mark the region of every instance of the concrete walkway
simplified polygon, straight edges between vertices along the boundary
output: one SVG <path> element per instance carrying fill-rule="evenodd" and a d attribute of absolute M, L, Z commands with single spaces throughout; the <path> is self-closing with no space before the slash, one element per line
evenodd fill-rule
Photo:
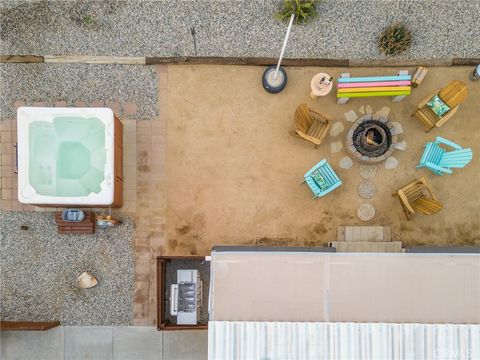
<path fill-rule="evenodd" d="M 164 331 L 160 332 L 154 327 L 144 327 L 140 326 L 130 327 L 107 326 L 97 327 L 79 327 L 60 327 L 43 332 L 22 331 L 18 332 L 1 332 L 1 360 L 19 359 L 26 360 L 61 360 L 65 359 L 124 360 L 163 360 L 194 360 L 207 359 L 207 331 Z"/>
<path fill-rule="evenodd" d="M 210 1 L 206 0 L 188 1 L 167 0 L 159 1 L 116 1 L 46 2 L 18 0 L 4 0 L 1 5 L 0 53 L 7 55 L 116 55 L 173 57 L 188 56 L 243 57 L 276 57 L 279 53 L 286 25 L 274 17 L 282 1 L 265 0 Z M 480 11 L 480 1 L 453 0 L 322 0 L 318 6 L 320 17 L 308 24 L 294 27 L 285 57 L 340 59 L 382 59 L 376 45 L 378 36 L 384 27 L 393 21 L 404 21 L 414 33 L 412 49 L 404 56 L 411 59 L 441 59 L 478 57 L 480 53 L 480 42 L 474 41 L 480 30 L 477 15 Z"/>

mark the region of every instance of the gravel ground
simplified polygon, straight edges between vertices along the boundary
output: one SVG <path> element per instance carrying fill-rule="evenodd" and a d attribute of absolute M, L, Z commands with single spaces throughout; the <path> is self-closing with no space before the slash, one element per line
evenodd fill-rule
<path fill-rule="evenodd" d="M 63 325 L 130 325 L 133 318 L 133 294 L 134 272 L 133 237 L 133 222 L 127 218 L 122 225 L 108 230 L 97 230 L 95 235 L 58 235 L 52 212 L 0 212 L 1 266 L 0 277 L 1 281 L 0 316 L 2 320 L 24 320 L 37 321 L 60 320 Z M 76 286 L 76 279 L 83 271 L 89 271 L 99 279 L 99 285 L 84 291 Z M 20 225 L 27 225 L 30 230 L 21 230 Z"/>
<path fill-rule="evenodd" d="M 282 0 L 239 0 L 225 1 L 203 0 L 190 1 L 168 0 L 146 1 L 139 0 L 121 1 L 38 1 L 2 0 L 2 8 L 0 38 L 0 49 L 3 54 L 71 55 L 206 56 L 273 57 L 278 56 L 286 28 L 285 24 L 274 18 Z M 480 53 L 480 42 L 474 40 L 480 31 L 478 16 L 480 12 L 480 0 L 322 0 L 319 6 L 320 17 L 308 25 L 294 26 L 286 53 L 286 57 L 369 59 L 382 59 L 376 47 L 376 40 L 381 30 L 392 21 L 401 20 L 408 24 L 414 33 L 413 47 L 404 57 L 416 59 L 442 59 L 454 57 L 478 57 Z M 196 52 L 191 33 L 192 26 L 196 33 Z"/>
<path fill-rule="evenodd" d="M 106 101 L 115 101 L 121 103 L 132 102 L 137 105 L 137 112 L 132 118 L 148 120 L 157 116 L 157 77 L 153 67 L 130 65 L 100 65 L 78 64 L 0 64 L 0 119 L 14 118 L 16 114 L 13 102 L 17 100 L 26 100 L 28 105 L 38 101 L 53 105 L 54 101 L 64 100 L 72 107 L 76 101 L 90 102 L 99 100 Z"/>

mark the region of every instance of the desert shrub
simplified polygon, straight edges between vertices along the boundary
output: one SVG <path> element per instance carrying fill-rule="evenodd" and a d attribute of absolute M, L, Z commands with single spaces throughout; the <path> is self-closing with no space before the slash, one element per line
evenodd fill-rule
<path fill-rule="evenodd" d="M 385 28 L 379 38 L 378 42 L 378 46 L 381 52 L 388 56 L 398 55 L 404 52 L 411 46 L 412 38 L 412 33 L 405 24 L 398 22 L 391 24 Z"/>
<path fill-rule="evenodd" d="M 317 16 L 317 11 L 316 6 L 320 0 L 284 0 L 284 1 L 280 10 L 277 14 L 277 18 L 288 22 L 291 16 L 291 14 L 295 14 L 295 18 L 294 23 L 299 24 L 305 23 Z"/>

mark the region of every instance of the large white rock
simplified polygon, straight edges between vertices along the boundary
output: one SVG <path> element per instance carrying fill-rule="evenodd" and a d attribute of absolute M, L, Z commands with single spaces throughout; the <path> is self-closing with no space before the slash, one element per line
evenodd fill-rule
<path fill-rule="evenodd" d="M 358 118 L 358 117 L 355 111 L 353 110 L 347 111 L 349 112 L 344 113 L 344 115 L 347 121 L 351 122 L 355 122 Z"/>
<path fill-rule="evenodd" d="M 386 160 L 385 164 L 385 168 L 390 170 L 391 169 L 395 169 L 398 165 L 398 161 L 395 157 L 391 156 Z"/>
<path fill-rule="evenodd" d="M 331 143 L 330 148 L 331 153 L 338 153 L 343 148 L 343 144 L 339 141 L 333 143 Z"/>
<path fill-rule="evenodd" d="M 340 164 L 339 163 L 340 168 L 345 169 L 349 169 L 353 166 L 353 162 L 351 158 L 347 156 L 345 156 L 345 157 L 341 159 Z"/>
<path fill-rule="evenodd" d="M 366 111 L 365 109 L 367 115 L 369 115 L 373 114 L 373 110 L 371 106 L 369 105 L 367 105 L 366 107 Z"/>
<path fill-rule="evenodd" d="M 359 109 L 359 112 L 364 115 L 365 115 L 365 108 L 363 104 Z"/>
<path fill-rule="evenodd" d="M 379 110 L 375 112 L 375 117 L 388 117 L 390 111 L 390 107 L 384 106 Z"/>
<path fill-rule="evenodd" d="M 83 272 L 77 279 L 80 287 L 84 289 L 90 288 L 93 287 L 98 284 L 98 281 L 96 277 L 91 274 L 87 272 Z"/>
<path fill-rule="evenodd" d="M 335 137 L 339 135 L 345 128 L 343 124 L 340 122 L 338 121 L 334 123 L 330 131 L 330 136 Z"/>
<path fill-rule="evenodd" d="M 396 135 L 404 133 L 403 132 L 403 128 L 401 124 L 397 122 L 392 122 L 393 129 L 392 131 L 392 135 Z"/>
<path fill-rule="evenodd" d="M 396 144 L 395 145 L 395 149 L 402 151 L 405 151 L 407 148 L 407 142 L 404 140 Z"/>

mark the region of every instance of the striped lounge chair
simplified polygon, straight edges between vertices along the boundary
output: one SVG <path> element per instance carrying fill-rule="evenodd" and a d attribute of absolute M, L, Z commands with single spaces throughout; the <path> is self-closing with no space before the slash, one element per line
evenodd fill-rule
<path fill-rule="evenodd" d="M 304 176 L 302 183 L 305 182 L 307 183 L 314 195 L 314 199 L 323 196 L 332 191 L 341 185 L 342 185 L 342 182 L 325 159 L 323 159 L 308 171 Z"/>
<path fill-rule="evenodd" d="M 441 137 L 437 137 L 435 142 L 430 142 L 426 144 L 424 152 L 417 168 L 425 167 L 429 169 L 437 175 L 452 174 L 451 168 L 464 168 L 473 158 L 472 148 L 463 148 L 459 145 Z M 452 151 L 448 151 L 439 145 L 445 145 L 452 148 Z"/>

